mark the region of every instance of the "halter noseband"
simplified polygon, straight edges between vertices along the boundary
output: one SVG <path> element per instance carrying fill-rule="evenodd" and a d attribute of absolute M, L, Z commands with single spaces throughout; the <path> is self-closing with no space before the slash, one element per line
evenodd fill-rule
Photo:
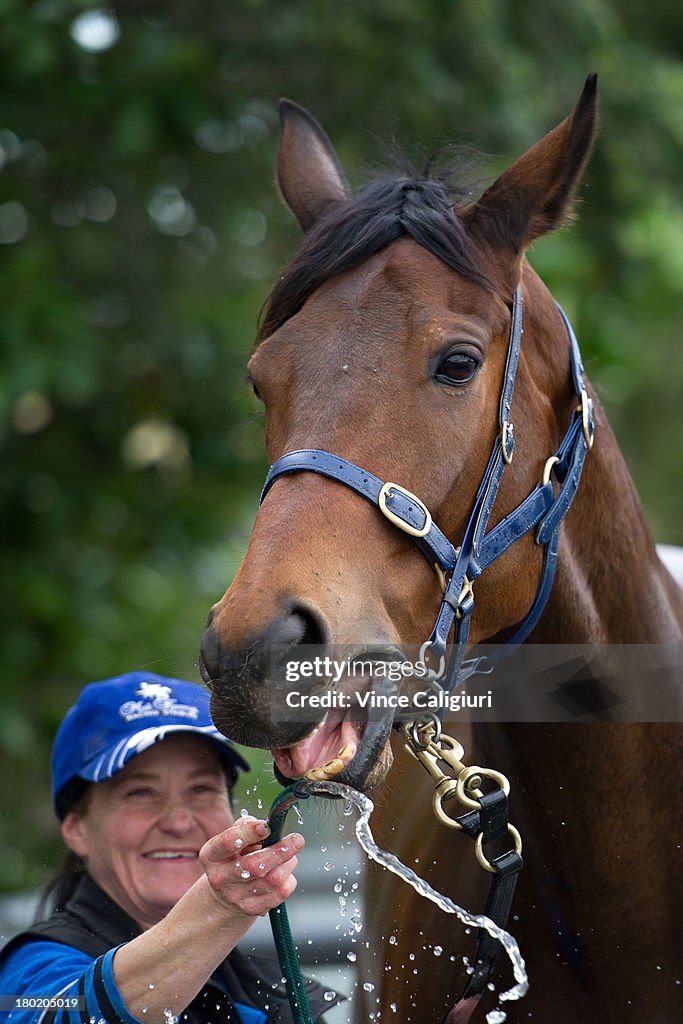
<path fill-rule="evenodd" d="M 586 454 L 592 446 L 594 435 L 593 405 L 585 389 L 581 356 L 576 336 L 563 310 L 557 305 L 569 337 L 572 380 L 579 404 L 572 415 L 569 427 L 556 453 L 547 460 L 542 479 L 524 501 L 487 533 L 486 529 L 506 465 L 513 461 L 514 433 L 510 412 L 522 338 L 522 298 L 519 286 L 515 292 L 509 343 L 499 409 L 499 428 L 460 547 L 455 548 L 435 523 L 423 502 L 399 484 L 382 480 L 348 460 L 324 450 L 309 449 L 287 452 L 270 467 L 261 496 L 261 503 L 276 480 L 283 475 L 305 471 L 318 473 L 342 483 L 375 505 L 390 522 L 411 537 L 436 570 L 443 585 L 442 601 L 432 633 L 422 646 L 419 659 L 432 658 L 444 666 L 448 636 L 455 622 L 453 650 L 442 687 L 447 694 L 477 671 L 482 660 L 490 662 L 492 658 L 464 660 L 474 602 L 473 583 L 488 566 L 536 526 L 536 542 L 544 547 L 544 566 L 541 581 L 532 608 L 505 645 L 509 649 L 523 642 L 536 624 L 549 597 L 555 573 L 561 524 L 571 505 L 578 486 Z M 560 488 L 556 496 L 550 474 L 554 474 Z"/>

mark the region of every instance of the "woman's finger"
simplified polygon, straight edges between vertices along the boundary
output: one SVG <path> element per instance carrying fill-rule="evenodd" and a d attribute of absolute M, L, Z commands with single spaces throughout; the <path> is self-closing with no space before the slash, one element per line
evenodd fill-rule
<path fill-rule="evenodd" d="M 296 854 L 304 847 L 305 843 L 304 837 L 297 833 L 292 833 L 279 842 L 268 847 L 249 852 L 239 857 L 240 869 L 243 877 L 248 877 L 242 873 L 248 871 L 251 877 L 263 878 L 279 866 L 288 862 L 292 859 L 296 860 Z"/>
<path fill-rule="evenodd" d="M 250 817 L 242 817 L 227 829 L 212 838 L 205 844 L 200 852 L 200 859 L 205 866 L 229 861 L 242 856 L 252 847 L 261 843 L 270 833 L 270 829 L 266 821 Z"/>
<path fill-rule="evenodd" d="M 297 856 L 293 856 L 284 863 L 278 865 L 263 875 L 254 875 L 247 878 L 240 861 L 237 878 L 245 884 L 239 888 L 244 893 L 252 895 L 263 895 L 280 886 L 294 872 L 298 865 Z"/>

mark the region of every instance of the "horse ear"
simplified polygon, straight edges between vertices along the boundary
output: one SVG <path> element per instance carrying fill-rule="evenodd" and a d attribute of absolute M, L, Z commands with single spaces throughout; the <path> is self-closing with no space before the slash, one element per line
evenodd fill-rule
<path fill-rule="evenodd" d="M 587 79 L 580 99 L 570 115 L 530 149 L 494 182 L 484 193 L 478 202 L 464 211 L 463 215 L 473 232 L 493 247 L 507 249 L 519 254 L 535 239 L 561 225 L 571 216 L 574 194 L 589 156 L 595 132 L 597 74 L 591 74 Z"/>
<path fill-rule="evenodd" d="M 277 164 L 277 181 L 284 200 L 294 214 L 305 231 L 312 227 L 327 207 L 348 197 L 350 190 L 331 144 L 323 129 L 306 109 L 284 98 L 280 103 L 281 133 Z"/>

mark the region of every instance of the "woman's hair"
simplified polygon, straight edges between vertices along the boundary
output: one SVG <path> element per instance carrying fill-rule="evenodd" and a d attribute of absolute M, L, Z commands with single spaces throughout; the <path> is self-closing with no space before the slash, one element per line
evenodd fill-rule
<path fill-rule="evenodd" d="M 34 919 L 34 923 L 47 919 L 54 912 L 64 910 L 82 876 L 87 872 L 87 865 L 84 859 L 71 850 L 68 850 L 60 866 L 45 886 L 38 904 Z M 82 779 L 78 778 L 73 780 L 74 785 L 69 788 L 63 810 L 63 816 L 72 811 L 81 816 L 85 815 L 94 783 L 89 783 Z M 235 780 L 235 774 L 228 761 L 221 757 L 220 762 L 225 778 L 229 801 L 232 808 L 232 790 Z"/>
<path fill-rule="evenodd" d="M 66 854 L 61 866 L 48 882 L 41 896 L 36 912 L 34 923 L 47 919 L 53 912 L 63 910 L 71 897 L 79 880 L 88 871 L 84 860 L 70 849 Z"/>
<path fill-rule="evenodd" d="M 36 910 L 34 923 L 48 918 L 53 912 L 63 910 L 71 897 L 79 880 L 88 869 L 84 859 L 71 850 L 67 850 L 61 865 L 45 886 Z M 93 784 L 81 779 L 73 780 L 78 784 L 72 787 L 68 805 L 64 811 L 64 816 L 72 810 L 81 816 L 86 813 Z"/>

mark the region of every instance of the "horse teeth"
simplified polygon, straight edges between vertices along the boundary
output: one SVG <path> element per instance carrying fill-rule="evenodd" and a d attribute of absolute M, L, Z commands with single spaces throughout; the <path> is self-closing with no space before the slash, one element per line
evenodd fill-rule
<path fill-rule="evenodd" d="M 343 770 L 354 755 L 356 751 L 356 745 L 352 743 L 348 743 L 341 748 L 337 756 L 322 765 L 314 767 L 307 772 L 304 777 L 307 779 L 315 781 L 324 781 L 335 775 L 339 774 Z"/>

